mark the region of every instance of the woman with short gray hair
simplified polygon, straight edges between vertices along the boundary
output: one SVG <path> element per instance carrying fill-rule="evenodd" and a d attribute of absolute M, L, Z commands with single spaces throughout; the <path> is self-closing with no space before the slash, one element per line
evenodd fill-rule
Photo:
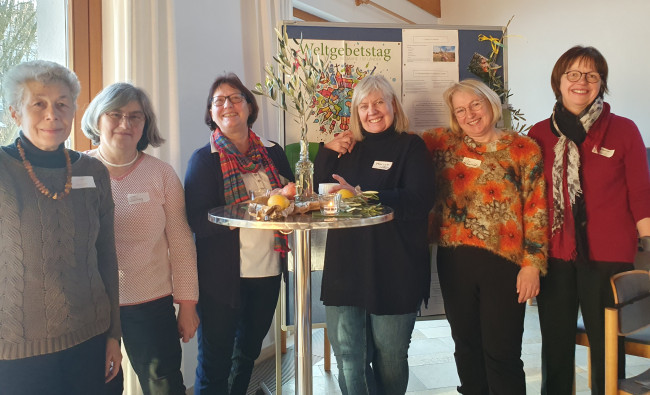
<path fill-rule="evenodd" d="M 186 343 L 195 335 L 199 320 L 196 310 L 198 289 L 196 254 L 193 237 L 187 222 L 183 187 L 173 168 L 168 164 L 143 152 L 149 145 L 156 147 L 165 142 L 159 133 L 151 102 L 144 91 L 128 83 L 116 83 L 107 87 L 93 99 L 82 119 L 82 131 L 99 147 L 87 153 L 101 160 L 109 170 L 115 209 L 115 238 L 120 278 L 120 311 L 124 346 L 141 385 L 144 394 L 185 394 L 185 388 L 181 371 L 181 351 L 179 336 Z M 175 313 L 174 302 L 179 305 L 178 319 Z"/>
<path fill-rule="evenodd" d="M 101 394 L 105 382 L 114 379 L 122 359 L 118 340 L 121 335 L 118 302 L 118 279 L 113 227 L 114 209 L 108 172 L 98 160 L 65 148 L 65 142 L 70 134 L 80 86 L 75 74 L 66 68 L 53 62 L 38 60 L 19 64 L 4 76 L 5 95 L 12 118 L 22 131 L 12 144 L 0 149 L 0 380 L 3 394 Z"/>
<path fill-rule="evenodd" d="M 82 118 L 81 126 L 84 133 L 91 141 L 93 145 L 100 145 L 101 139 L 101 131 L 99 126 L 102 115 L 118 112 L 119 108 L 123 107 L 132 102 L 138 102 L 145 120 L 142 137 L 138 142 L 136 147 L 138 151 L 143 151 L 150 145 L 156 148 L 166 141 L 160 136 L 156 117 L 149 99 L 145 92 L 131 84 L 123 83 L 115 83 L 103 89 L 101 93 L 97 95 L 89 105 Z"/>

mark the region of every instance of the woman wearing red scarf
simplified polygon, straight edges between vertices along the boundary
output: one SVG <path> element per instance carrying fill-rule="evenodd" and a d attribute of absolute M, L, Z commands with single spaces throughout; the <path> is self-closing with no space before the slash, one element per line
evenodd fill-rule
<path fill-rule="evenodd" d="M 593 47 L 575 46 L 563 54 L 556 63 L 552 72 L 551 84 L 557 100 L 550 118 L 535 125 L 528 135 L 538 142 L 543 150 L 549 212 L 550 236 L 548 274 L 542 279 L 538 302 L 542 341 L 542 394 L 557 395 L 571 394 L 574 378 L 575 337 L 578 306 L 582 313 L 590 344 L 592 394 L 604 394 L 604 308 L 614 304 L 609 279 L 614 274 L 632 269 L 637 245 L 637 237 L 641 236 L 645 249 L 650 249 L 650 178 L 644 144 L 636 125 L 630 120 L 610 113 L 610 105 L 602 100 L 607 90 L 608 65 L 602 54 Z M 624 365 L 620 363 L 619 374 L 624 374 Z"/>
<path fill-rule="evenodd" d="M 249 383 L 255 359 L 259 356 L 263 340 L 271 324 L 280 289 L 281 258 L 276 236 L 271 230 L 233 229 L 209 223 L 207 214 L 210 209 L 247 200 L 249 190 L 282 188 L 283 178 L 293 180 L 289 164 L 282 148 L 275 143 L 260 138 L 250 129 L 257 117 L 259 108 L 251 91 L 244 86 L 237 76 L 231 73 L 217 78 L 210 88 L 204 120 L 212 132 L 209 143 L 194 152 L 189 162 L 185 180 L 186 202 L 188 221 L 195 235 L 197 251 L 199 286 L 199 301 L 197 306 L 201 321 L 198 331 L 199 352 L 194 394 L 245 394 Z"/>

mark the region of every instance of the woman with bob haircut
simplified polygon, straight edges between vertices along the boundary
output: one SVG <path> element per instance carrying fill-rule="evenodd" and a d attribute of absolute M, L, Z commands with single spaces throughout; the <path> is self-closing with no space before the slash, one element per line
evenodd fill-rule
<path fill-rule="evenodd" d="M 352 95 L 350 131 L 341 133 L 321 148 L 315 159 L 315 183 L 338 181 L 340 185 L 333 190 L 344 189 L 356 194 L 361 190 L 376 191 L 380 203 L 394 209 L 394 220 L 383 224 L 354 229 L 333 229 L 328 231 L 321 298 L 325 305 L 328 333 L 339 367 L 339 385 L 343 394 L 405 394 L 408 382 L 408 350 L 417 312 L 422 302 L 428 300 L 430 284 L 430 257 L 427 239 L 427 216 L 434 203 L 434 176 L 431 158 L 421 138 L 408 132 L 408 122 L 400 103 L 389 82 L 382 75 L 372 75 L 360 80 Z"/>
<path fill-rule="evenodd" d="M 36 60 L 18 64 L 4 75 L 4 95 L 12 118 L 21 130 L 14 142 L 0 149 L 0 390 L 7 394 L 35 395 L 40 394 L 101 394 L 105 383 L 113 379 L 118 372 L 121 360 L 117 260 L 114 241 L 114 208 L 108 171 L 98 160 L 64 147 L 71 130 L 80 86 L 77 76 L 65 67 L 50 61 Z"/>
<path fill-rule="evenodd" d="M 286 265 L 286 259 L 282 256 L 286 246 L 280 234 L 270 230 L 229 228 L 208 222 L 208 212 L 212 208 L 249 200 L 249 190 L 267 190 L 279 188 L 293 177 L 287 158 L 281 146 L 258 136 L 252 129 L 259 110 L 254 95 L 232 72 L 218 77 L 210 86 L 206 102 L 204 120 L 210 131 L 208 144 L 193 153 L 188 164 L 185 181 L 188 220 L 195 235 L 198 260 L 199 282 L 199 300 L 198 309 L 201 319 L 198 335 L 199 351 L 194 394 L 246 394 L 255 362 L 260 353 L 263 340 L 270 327 L 279 295 L 281 274 Z"/>
<path fill-rule="evenodd" d="M 115 203 L 115 241 L 118 259 L 120 308 L 123 342 L 130 361 L 137 375 L 144 394 L 185 394 L 185 388 L 181 371 L 181 351 L 179 336 L 186 344 L 194 335 L 199 322 L 196 307 L 198 296 L 198 285 L 195 248 L 191 231 L 186 218 L 183 187 L 173 168 L 168 164 L 143 152 L 149 145 L 157 147 L 165 141 L 160 135 L 151 103 L 144 91 L 128 83 L 115 83 L 102 90 L 91 102 L 82 119 L 82 131 L 98 147 L 87 153 L 106 164 L 110 174 L 113 199 Z M 178 317 L 175 312 L 174 303 L 179 304 Z M 112 385 L 108 392 L 119 386 Z"/>
<path fill-rule="evenodd" d="M 457 390 L 463 394 L 505 394 L 518 395 L 526 393 L 525 376 L 521 359 L 521 348 L 526 300 L 536 296 L 539 290 L 539 276 L 546 272 L 547 230 L 547 215 L 540 149 L 534 141 L 513 131 L 496 129 L 496 124 L 501 117 L 502 109 L 499 96 L 481 81 L 469 79 L 452 84 L 442 95 L 450 113 L 450 129 L 438 128 L 424 133 L 423 137 L 433 154 L 439 191 L 434 208 L 432 230 L 438 246 L 437 255 L 438 272 L 445 310 L 455 344 L 455 358 L 461 385 Z"/>
<path fill-rule="evenodd" d="M 610 281 L 611 275 L 632 269 L 639 236 L 645 251 L 650 251 L 650 180 L 644 142 L 636 125 L 630 120 L 613 114 L 603 97 L 608 91 L 608 65 L 603 55 L 594 47 L 574 46 L 560 56 L 551 72 L 551 86 L 556 98 L 551 117 L 536 124 L 528 134 L 541 146 L 544 157 L 544 172 L 549 184 L 547 192 L 550 243 L 548 275 L 542 279 L 540 293 L 537 299 L 542 340 L 542 394 L 565 395 L 573 392 L 576 321 L 580 307 L 590 345 L 591 379 L 591 394 L 604 394 L 605 367 L 604 356 L 604 308 L 615 306 Z M 619 377 L 626 377 L 622 338 L 619 344 Z"/>

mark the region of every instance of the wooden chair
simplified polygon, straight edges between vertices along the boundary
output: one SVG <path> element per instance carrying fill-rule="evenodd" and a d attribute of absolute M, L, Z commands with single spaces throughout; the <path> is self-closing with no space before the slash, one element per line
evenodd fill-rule
<path fill-rule="evenodd" d="M 625 336 L 625 354 L 650 358 L 650 272 L 645 270 L 633 270 L 612 276 L 611 281 L 615 302 L 615 308 L 605 308 L 605 395 L 631 394 L 629 395 L 650 394 L 650 368 L 638 376 L 618 380 L 618 336 Z"/>
<path fill-rule="evenodd" d="M 588 379 L 588 385 L 591 389 L 591 377 L 590 372 L 591 368 L 590 359 L 590 347 L 586 331 L 582 317 L 580 317 L 577 324 L 576 343 L 577 345 L 581 345 L 587 347 Z M 641 246 L 636 255 L 634 264 L 635 268 L 644 271 L 650 270 L 650 252 L 641 251 Z M 627 352 L 627 343 L 626 345 L 626 354 L 632 354 L 631 352 Z M 648 154 L 650 157 L 650 148 L 648 148 Z"/>

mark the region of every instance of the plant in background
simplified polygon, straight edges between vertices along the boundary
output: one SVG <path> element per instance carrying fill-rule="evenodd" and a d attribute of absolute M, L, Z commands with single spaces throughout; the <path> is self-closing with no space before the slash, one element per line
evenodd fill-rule
<path fill-rule="evenodd" d="M 275 106 L 294 116 L 294 120 L 300 125 L 300 159 L 296 165 L 296 189 L 298 200 L 310 200 L 313 193 L 313 163 L 309 160 L 307 134 L 308 123 L 313 115 L 310 105 L 316 96 L 318 84 L 324 71 L 324 64 L 318 56 L 314 56 L 309 46 L 303 43 L 303 40 L 289 39 L 286 31 L 275 30 L 279 47 L 277 53 L 273 58 L 277 68 L 267 63 L 265 69 L 266 77 L 264 83 L 257 83 L 252 93 L 265 96 L 273 100 Z"/>
<path fill-rule="evenodd" d="M 509 102 L 509 98 L 513 96 L 510 90 L 505 88 L 502 76 L 499 72 L 502 67 L 497 61 L 500 49 L 504 47 L 503 40 L 508 27 L 514 17 L 513 15 L 502 31 L 501 38 L 488 37 L 483 34 L 478 34 L 478 41 L 489 41 L 491 45 L 491 54 L 487 57 L 475 53 L 467 69 L 478 77 L 484 82 L 500 97 L 502 102 L 510 117 L 504 121 L 509 122 L 512 129 L 520 133 L 527 132 L 533 125 L 520 124 L 520 121 L 526 121 L 524 114 L 521 110 L 513 107 Z"/>
<path fill-rule="evenodd" d="M 34 1 L 0 0 L 0 76 L 4 75 L 11 67 L 21 62 L 35 59 L 37 54 L 36 45 L 37 24 L 36 19 L 36 5 Z M 7 104 L 2 96 L 0 103 L 0 145 L 7 145 L 15 138 L 18 132 L 18 128 L 11 118 Z M 0 82 L 0 93 L 3 92 L 2 80 Z"/>

